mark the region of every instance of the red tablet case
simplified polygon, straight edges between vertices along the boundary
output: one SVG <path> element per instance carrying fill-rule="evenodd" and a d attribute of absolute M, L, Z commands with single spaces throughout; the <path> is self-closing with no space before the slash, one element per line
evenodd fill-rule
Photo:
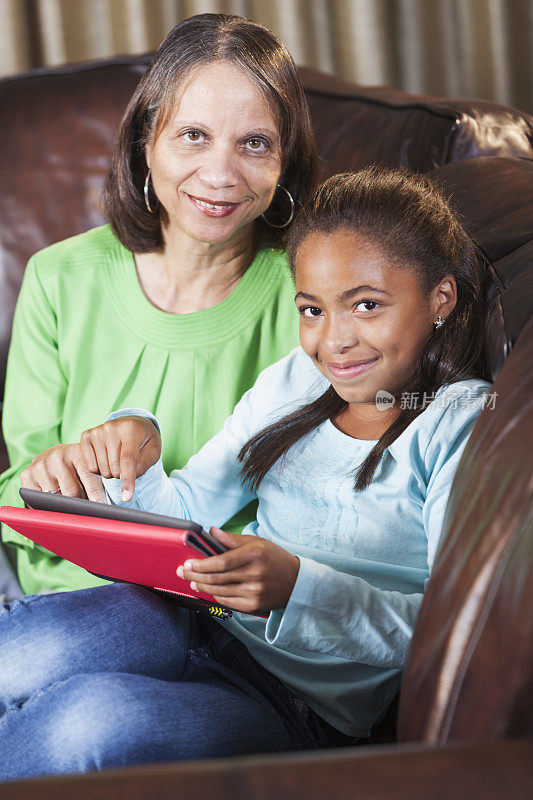
<path fill-rule="evenodd" d="M 188 559 L 196 559 L 205 557 L 192 543 L 195 535 L 190 531 L 81 515 L 4 506 L 0 510 L 0 520 L 41 546 L 96 575 L 113 580 L 127 581 L 201 602 L 211 615 L 222 617 L 232 616 L 211 595 L 191 590 L 189 582 L 177 576 L 176 569 Z"/>

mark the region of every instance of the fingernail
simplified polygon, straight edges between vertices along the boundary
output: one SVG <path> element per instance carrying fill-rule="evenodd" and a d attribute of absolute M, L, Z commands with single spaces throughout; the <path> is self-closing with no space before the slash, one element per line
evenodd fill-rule
<path fill-rule="evenodd" d="M 183 578 L 183 567 L 179 565 L 176 571 L 178 577 Z"/>
<path fill-rule="evenodd" d="M 192 561 L 189 560 L 185 562 L 183 566 L 184 566 L 184 568 L 188 570 L 192 569 Z"/>
<path fill-rule="evenodd" d="M 131 492 L 128 490 L 122 490 L 121 495 L 121 497 L 122 501 L 126 502 L 131 499 Z"/>
<path fill-rule="evenodd" d="M 191 581 L 190 586 L 193 591 L 197 591 L 197 585 L 195 581 Z"/>

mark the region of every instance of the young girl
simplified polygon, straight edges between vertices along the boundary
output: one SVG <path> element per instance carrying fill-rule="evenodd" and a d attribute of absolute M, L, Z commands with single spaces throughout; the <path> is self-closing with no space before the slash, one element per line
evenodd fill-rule
<path fill-rule="evenodd" d="M 49 491 L 62 488 L 64 461 L 77 464 L 81 490 L 88 475 L 100 474 L 114 503 L 192 519 L 207 527 L 220 525 L 256 496 L 259 501 L 257 518 L 240 536 L 210 529 L 229 550 L 224 554 L 186 563 L 180 574 L 236 611 L 232 620 L 221 622 L 186 611 L 148 590 L 118 584 L 68 593 L 25 598 L 4 609 L 1 624 L 0 688 L 6 707 L 0 730 L 1 778 L 88 770 L 134 763 L 337 746 L 368 736 L 397 693 L 407 651 L 435 555 L 454 472 L 490 387 L 483 347 L 484 315 L 481 275 L 472 244 L 444 199 L 427 178 L 373 168 L 355 174 L 337 175 L 325 182 L 292 231 L 287 249 L 295 278 L 302 347 L 263 372 L 222 428 L 183 468 L 166 477 L 160 458 L 161 439 L 156 418 L 140 409 L 118 410 L 104 424 L 83 434 L 81 444 L 42 454 L 23 475 L 24 485 Z"/>

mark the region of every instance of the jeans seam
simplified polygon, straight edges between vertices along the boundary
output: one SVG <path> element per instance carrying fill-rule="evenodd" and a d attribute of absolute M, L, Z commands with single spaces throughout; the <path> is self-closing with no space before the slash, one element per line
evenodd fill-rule
<path fill-rule="evenodd" d="M 59 681 L 56 681 L 42 688 L 30 695 L 24 700 L 12 700 L 6 708 L 5 711 L 0 718 L 0 728 L 7 722 L 7 718 L 13 716 L 15 712 L 20 712 L 32 707 L 41 697 L 51 692 L 52 690 L 68 681 L 72 676 Z"/>
<path fill-rule="evenodd" d="M 31 605 L 35 604 L 48 595 L 35 594 L 27 596 L 13 599 L 7 603 L 1 605 L 0 610 L 0 617 L 4 616 L 9 617 L 20 606 L 24 608 L 28 608 Z M 13 607 L 15 604 L 15 610 Z"/>
<path fill-rule="evenodd" d="M 246 656 L 255 661 L 244 646 L 238 640 L 230 641 L 218 652 L 214 653 L 204 645 L 187 651 L 187 658 L 191 657 L 192 661 L 196 660 L 210 661 L 215 665 L 233 671 L 234 676 L 224 676 L 224 684 L 232 686 L 238 691 L 247 696 L 275 721 L 274 729 L 276 734 L 278 752 L 286 751 L 287 726 L 272 701 L 264 694 L 264 690 L 259 686 L 255 685 L 249 678 L 233 668 L 243 650 Z M 289 736 L 299 733 L 294 725 L 293 730 L 289 732 Z M 248 684 L 249 688 L 244 688 L 235 678 Z M 227 651 L 232 651 L 232 658 L 227 660 Z M 276 677 L 269 673 L 270 676 L 280 683 Z M 314 736 L 310 733 L 310 738 L 314 742 Z M 255 662 L 260 668 L 264 669 L 261 665 Z M 278 686 L 275 693 L 279 693 Z"/>

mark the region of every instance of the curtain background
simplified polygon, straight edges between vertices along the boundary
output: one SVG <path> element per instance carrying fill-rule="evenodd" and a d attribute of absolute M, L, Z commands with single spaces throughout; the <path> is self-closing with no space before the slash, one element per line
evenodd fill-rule
<path fill-rule="evenodd" d="M 270 27 L 284 42 L 297 62 L 361 84 L 394 86 L 408 92 L 484 98 L 533 112 L 533 0 L 0 0 L 0 77 L 35 67 L 64 64 L 122 54 L 142 53 L 155 49 L 170 29 L 182 19 L 196 13 L 221 11 L 239 14 Z"/>

